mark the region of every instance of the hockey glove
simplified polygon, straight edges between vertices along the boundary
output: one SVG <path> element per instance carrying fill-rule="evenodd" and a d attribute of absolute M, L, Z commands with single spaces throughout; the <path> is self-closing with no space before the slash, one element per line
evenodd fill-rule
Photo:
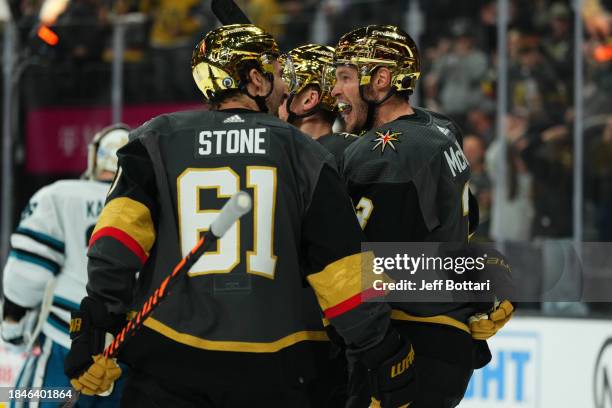
<path fill-rule="evenodd" d="M 416 391 L 415 353 L 411 343 L 402 338 L 395 330 L 390 330 L 381 343 L 377 346 L 359 356 L 349 380 L 349 391 L 359 385 L 354 383 L 363 381 L 363 374 L 366 375 L 371 397 L 372 407 L 393 408 L 407 407 L 413 401 Z"/>
<path fill-rule="evenodd" d="M 102 394 L 110 389 L 113 383 L 121 374 L 121 370 L 113 359 L 106 359 L 102 354 L 105 344 L 106 333 L 116 333 L 125 319 L 107 312 L 106 307 L 100 302 L 90 297 L 85 297 L 81 303 L 80 310 L 71 314 L 70 333 L 72 341 L 70 350 L 66 357 L 64 370 L 66 375 L 71 379 L 71 383 L 76 390 L 88 395 Z"/>
<path fill-rule="evenodd" d="M 28 335 L 25 331 L 25 318 L 22 318 L 20 321 L 16 322 L 4 320 L 1 324 L 0 331 L 2 340 L 6 343 L 8 349 L 16 353 L 20 353 L 25 351 L 26 345 L 29 341 Z"/>
<path fill-rule="evenodd" d="M 74 389 L 81 392 L 86 395 L 100 395 L 111 392 L 113 384 L 121 375 L 121 370 L 114 359 L 108 359 L 101 354 L 99 354 L 93 357 L 93 364 L 81 375 L 77 378 L 72 378 L 70 382 Z"/>
<path fill-rule="evenodd" d="M 13 303 L 5 297 L 3 307 L 3 319 L 0 328 L 0 336 L 9 350 L 18 353 L 25 352 L 28 344 L 30 344 L 38 317 L 38 311 L 24 308 Z"/>
<path fill-rule="evenodd" d="M 494 308 L 487 314 L 478 314 L 469 318 L 469 323 L 472 337 L 477 340 L 486 340 L 493 336 L 512 318 L 514 307 L 510 301 L 506 300 L 502 302 L 495 302 Z"/>

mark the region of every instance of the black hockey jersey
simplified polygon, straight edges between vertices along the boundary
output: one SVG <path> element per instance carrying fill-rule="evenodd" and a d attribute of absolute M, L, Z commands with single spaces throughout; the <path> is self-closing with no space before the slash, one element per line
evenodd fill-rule
<path fill-rule="evenodd" d="M 449 242 L 466 243 L 468 238 L 469 192 L 470 168 L 460 145 L 461 138 L 460 131 L 451 120 L 442 115 L 414 107 L 415 114 L 401 117 L 378 128 L 370 130 L 345 150 L 343 173 L 361 225 L 369 242 Z M 444 322 L 468 332 L 467 319 L 473 312 L 469 307 L 458 308 L 456 304 L 400 303 L 393 305 L 393 319 Z"/>
<path fill-rule="evenodd" d="M 365 133 L 345 151 L 343 173 L 366 235 L 370 241 L 466 241 L 468 234 L 468 184 L 470 176 L 469 165 L 457 140 L 455 127 L 439 113 L 435 116 L 426 110 L 415 108 L 415 115 L 406 116 Z"/>
<path fill-rule="evenodd" d="M 157 117 L 132 133 L 130 143 L 119 152 L 119 171 L 91 240 L 89 252 L 89 294 L 103 300 L 111 312 L 122 313 L 132 306 L 139 307 L 208 228 L 227 199 L 239 190 L 248 191 L 254 199 L 253 210 L 241 219 L 218 241 L 216 249 L 205 254 L 176 285 L 128 346 L 121 358 L 145 371 L 153 361 L 150 353 L 157 353 L 171 364 L 174 358 L 181 358 L 181 369 L 196 373 L 193 381 L 202 382 L 202 372 L 210 374 L 211 381 L 244 381 L 251 371 L 272 370 L 280 374 L 260 380 L 278 381 L 288 357 L 308 360 L 307 345 L 327 340 L 321 321 L 321 312 L 352 345 L 359 348 L 374 344 L 384 336 L 390 310 L 386 304 L 355 302 L 362 290 L 359 280 L 362 259 L 371 255 L 359 253 L 363 236 L 330 154 L 317 143 L 291 126 L 269 115 L 241 109 L 223 111 L 174 113 Z M 182 357 L 171 356 L 170 349 Z M 138 281 L 133 276 L 140 269 Z"/>
<path fill-rule="evenodd" d="M 358 137 L 352 134 L 343 132 L 333 133 L 326 135 L 320 137 L 316 140 L 322 145 L 330 152 L 334 155 L 337 163 L 339 170 L 342 166 L 343 155 L 346 148 L 351 144 L 356 141 Z"/>

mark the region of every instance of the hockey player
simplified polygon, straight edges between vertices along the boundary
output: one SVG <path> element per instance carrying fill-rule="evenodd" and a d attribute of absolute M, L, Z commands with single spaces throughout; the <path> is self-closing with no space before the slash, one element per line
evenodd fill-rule
<path fill-rule="evenodd" d="M 370 264 L 371 254 L 360 252 L 362 234 L 330 153 L 294 127 L 265 112 L 276 112 L 286 91 L 281 76 L 277 45 L 271 36 L 253 25 L 229 25 L 210 31 L 197 46 L 192 61 L 194 80 L 214 110 L 182 112 L 158 116 L 130 134 L 131 142 L 119 152 L 120 170 L 92 236 L 88 256 L 88 294 L 74 318 L 73 343 L 66 361 L 66 371 L 76 388 L 93 394 L 105 391 L 117 375 L 115 363 L 100 356 L 104 332 L 114 332 L 131 306 L 138 308 L 210 225 L 228 197 L 244 188 L 254 197 L 253 210 L 233 226 L 219 241 L 215 252 L 205 253 L 145 322 L 118 355 L 131 367 L 122 400 L 122 406 L 238 407 L 253 406 L 280 407 L 323 407 L 326 384 L 317 383 L 319 359 L 328 357 L 318 351 L 328 342 L 321 324 L 321 312 L 345 339 L 353 358 L 367 366 L 377 385 L 373 395 L 398 407 L 414 382 L 411 347 L 393 330 L 389 330 L 389 308 L 385 303 L 361 302 L 360 263 Z"/>
<path fill-rule="evenodd" d="M 16 386 L 21 387 L 70 387 L 69 379 L 64 375 L 63 362 L 70 346 L 69 325 L 71 312 L 78 309 L 81 299 L 86 296 L 86 252 L 89 238 L 103 206 L 105 198 L 117 168 L 116 151 L 128 142 L 128 128 L 123 125 L 116 125 L 104 129 L 97 133 L 89 147 L 88 167 L 83 180 L 66 180 L 58 181 L 39 190 L 30 200 L 23 213 L 18 227 L 11 237 L 11 250 L 3 275 L 4 300 L 1 332 L 3 340 L 23 349 L 34 342 L 27 323 L 38 309 L 42 309 L 38 318 L 45 319 L 39 339 L 41 354 L 35 355 L 31 354 L 25 363 Z M 84 397 L 80 404 L 88 406 L 118 406 L 119 392 L 116 388 L 112 395 L 105 398 Z"/>
<path fill-rule="evenodd" d="M 357 139 L 355 135 L 343 132 L 333 132 L 333 126 L 337 116 L 337 110 L 330 92 L 333 79 L 328 76 L 333 74 L 333 63 L 334 47 L 315 44 L 307 44 L 291 50 L 288 54 L 281 56 L 281 62 L 285 58 L 290 58 L 290 66 L 294 71 L 283 77 L 290 89 L 294 89 L 285 99 L 279 110 L 279 118 L 288 122 L 296 127 L 322 145 L 333 154 L 339 170 L 345 148 Z M 342 340 L 331 326 L 326 325 L 327 334 L 335 345 L 330 352 L 330 364 L 327 371 L 331 372 L 334 380 L 338 382 L 337 400 L 346 400 L 346 363 L 343 353 L 344 345 Z M 296 84 L 291 84 L 291 79 L 295 79 Z"/>
<path fill-rule="evenodd" d="M 334 133 L 332 128 L 337 116 L 334 101 L 330 94 L 331 90 L 327 73 L 332 64 L 334 52 L 333 47 L 315 44 L 307 44 L 291 50 L 288 54 L 295 73 L 296 83 L 293 90 L 287 97 L 279 109 L 279 117 L 295 126 L 321 144 L 333 154 L 339 166 L 346 147 L 356 140 L 356 136 L 349 133 Z M 290 78 L 285 79 L 290 83 Z"/>
<path fill-rule="evenodd" d="M 331 95 L 336 98 L 349 132 L 366 132 L 344 152 L 343 172 L 362 227 L 369 241 L 388 242 L 442 242 L 467 243 L 469 228 L 469 165 L 462 152 L 460 130 L 445 116 L 412 106 L 409 100 L 420 74 L 418 50 L 409 35 L 396 26 L 367 26 L 343 35 L 335 51 L 336 82 Z M 481 340 L 491 336 L 508 320 L 512 312 L 512 305 L 507 301 L 500 304 L 484 319 L 472 319 L 474 327 L 470 328 L 470 318 L 481 312 L 482 305 L 469 303 L 391 303 L 393 326 L 414 344 L 417 376 L 419 380 L 418 392 L 415 396 L 415 405 L 431 408 L 454 407 L 461 401 L 474 368 L 482 365 L 489 354 L 474 364 L 473 357 L 476 346 L 480 351 L 482 344 L 473 342 L 473 337 Z M 367 396 L 354 406 L 368 406 Z"/>

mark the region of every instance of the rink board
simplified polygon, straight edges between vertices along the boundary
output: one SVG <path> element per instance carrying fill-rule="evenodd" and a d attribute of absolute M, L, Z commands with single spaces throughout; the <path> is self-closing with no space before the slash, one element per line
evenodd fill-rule
<path fill-rule="evenodd" d="M 475 372 L 460 408 L 612 408 L 612 320 L 567 319 L 516 317 L 496 336 L 490 341 L 493 359 L 488 366 Z M 23 355 L 11 353 L 0 342 L 0 387 L 11 386 L 16 379 L 23 360 Z"/>
<path fill-rule="evenodd" d="M 516 317 L 490 342 L 493 359 L 488 366 L 474 373 L 461 408 L 612 408 L 612 320 L 567 319 Z"/>

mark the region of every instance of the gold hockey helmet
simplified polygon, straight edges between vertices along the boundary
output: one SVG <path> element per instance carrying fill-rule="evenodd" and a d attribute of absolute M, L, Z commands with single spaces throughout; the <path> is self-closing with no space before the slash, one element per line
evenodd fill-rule
<path fill-rule="evenodd" d="M 357 68 L 360 79 L 360 85 L 366 85 L 370 83 L 372 75 L 377 67 L 387 67 L 392 73 L 392 85 L 398 91 L 406 91 L 413 92 L 420 74 L 420 59 L 417 48 L 411 37 L 397 26 L 387 25 L 370 25 L 352 31 L 342 36 L 336 48 L 334 58 L 334 65 L 352 65 Z"/>
<path fill-rule="evenodd" d="M 324 76 L 328 67 L 332 65 L 334 54 L 334 48 L 329 46 L 314 44 L 307 44 L 289 51 L 288 54 L 281 56 L 281 61 L 284 65 L 283 77 L 291 93 L 297 94 L 310 85 L 316 85 L 320 88 L 321 94 L 321 108 L 331 111 L 334 111 L 334 99 L 331 95 L 331 88 L 325 85 Z M 284 63 L 288 56 L 290 59 L 290 64 Z M 289 71 L 292 67 L 293 72 Z M 292 82 L 294 77 L 295 83 Z"/>
<path fill-rule="evenodd" d="M 249 24 L 234 24 L 220 27 L 209 32 L 197 45 L 192 56 L 192 71 L 193 77 L 198 87 L 208 101 L 216 96 L 219 92 L 227 90 L 238 89 L 245 85 L 240 75 L 239 68 L 242 63 L 249 60 L 256 61 L 261 71 L 272 79 L 274 73 L 273 66 L 274 59 L 280 55 L 279 49 L 276 42 L 272 36 L 259 27 Z"/>

